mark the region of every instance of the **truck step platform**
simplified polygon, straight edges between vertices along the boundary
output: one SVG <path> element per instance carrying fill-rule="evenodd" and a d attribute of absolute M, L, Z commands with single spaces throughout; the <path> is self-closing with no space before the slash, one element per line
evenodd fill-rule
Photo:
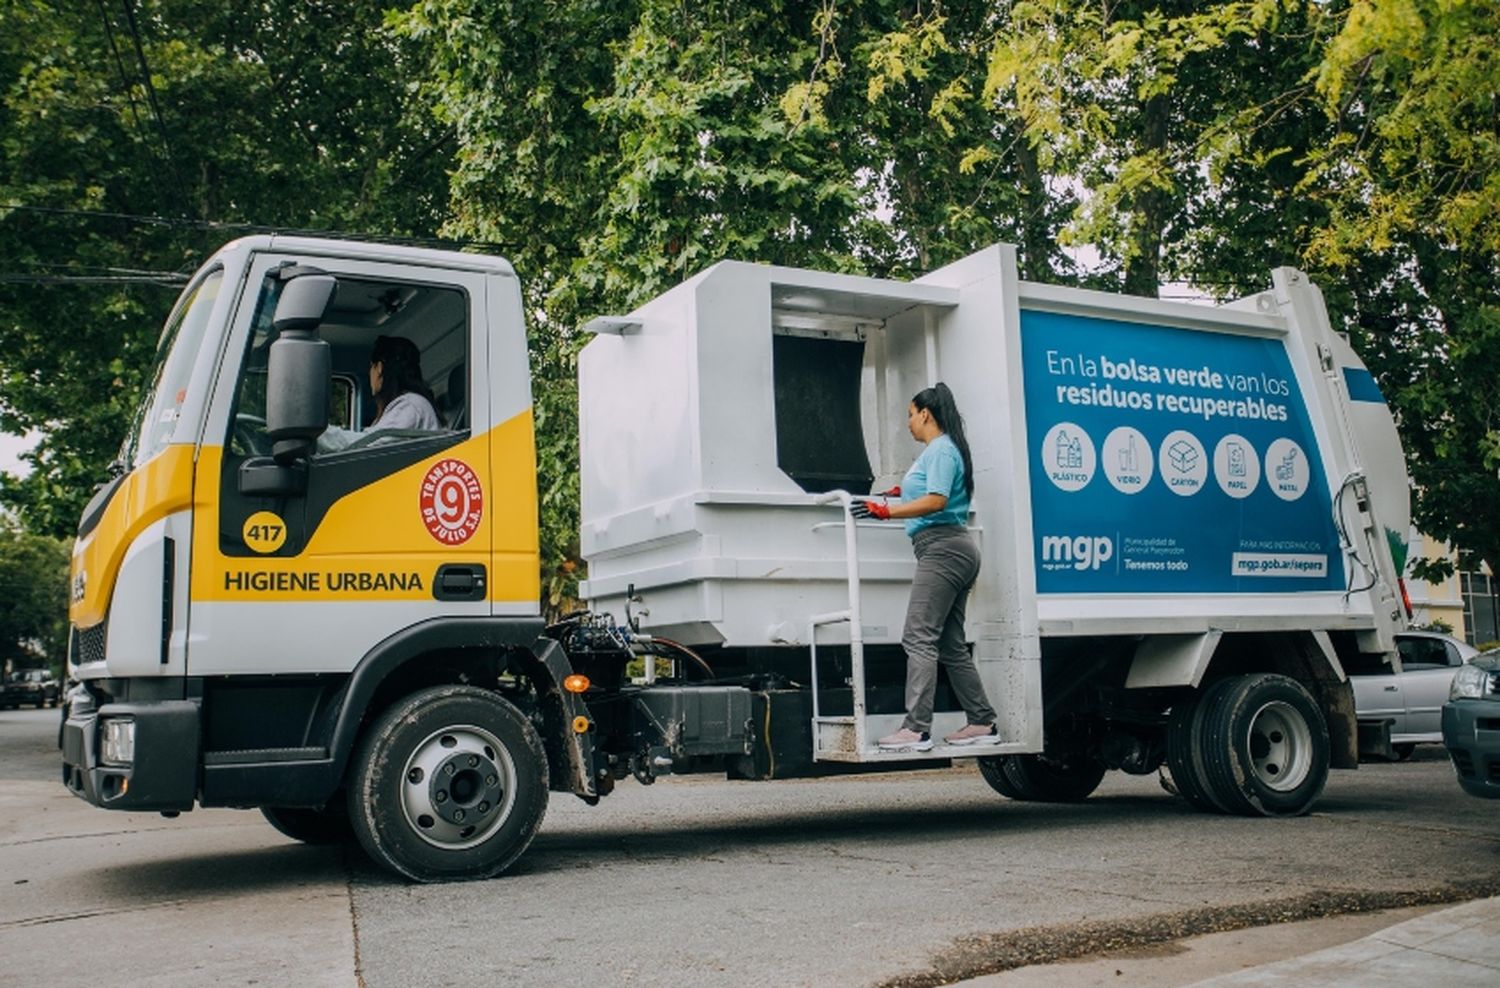
<path fill-rule="evenodd" d="M 934 724 L 932 749 L 887 751 L 878 748 L 876 739 L 900 727 L 901 715 L 875 715 L 866 718 L 863 732 L 857 732 L 854 716 L 823 716 L 814 719 L 815 760 L 846 763 L 876 763 L 968 758 L 1027 753 L 1035 749 L 1021 742 L 1005 742 L 982 745 L 945 745 L 940 738 L 963 725 L 962 715 L 940 714 Z"/>

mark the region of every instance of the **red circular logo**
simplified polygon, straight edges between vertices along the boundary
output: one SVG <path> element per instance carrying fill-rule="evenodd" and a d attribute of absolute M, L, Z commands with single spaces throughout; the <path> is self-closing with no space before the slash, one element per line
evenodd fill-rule
<path fill-rule="evenodd" d="M 419 504 L 423 521 L 432 537 L 446 545 L 458 545 L 467 541 L 477 530 L 482 517 L 483 505 L 482 487 L 476 474 L 465 462 L 455 459 L 444 459 L 431 467 L 421 483 Z"/>

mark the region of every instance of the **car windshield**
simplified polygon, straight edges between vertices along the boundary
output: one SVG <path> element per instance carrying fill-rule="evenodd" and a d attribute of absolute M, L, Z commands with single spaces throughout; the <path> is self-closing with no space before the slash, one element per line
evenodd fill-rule
<path fill-rule="evenodd" d="M 127 468 L 143 463 L 162 448 L 174 431 L 179 411 L 186 398 L 190 374 L 224 276 L 223 270 L 216 268 L 187 290 L 169 318 L 160 338 L 155 359 L 148 375 L 149 385 L 121 451 L 120 463 Z"/>

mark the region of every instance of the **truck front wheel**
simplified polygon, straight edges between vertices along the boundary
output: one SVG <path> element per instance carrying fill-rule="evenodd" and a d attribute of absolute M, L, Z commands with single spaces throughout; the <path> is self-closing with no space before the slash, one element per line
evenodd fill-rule
<path fill-rule="evenodd" d="M 1205 775 L 1213 796 L 1228 812 L 1249 815 L 1281 816 L 1306 814 L 1323 789 L 1329 771 L 1330 747 L 1325 719 L 1315 700 L 1301 684 L 1286 676 L 1264 673 L 1237 677 L 1213 692 L 1202 714 L 1200 741 Z"/>
<path fill-rule="evenodd" d="M 371 725 L 357 752 L 349 786 L 349 811 L 357 839 L 374 861 L 418 882 L 485 878 L 497 875 L 520 856 L 536 833 L 547 807 L 548 775 L 544 746 L 532 724 L 515 706 L 491 692 L 468 686 L 442 686 L 416 692 L 391 706 Z"/>

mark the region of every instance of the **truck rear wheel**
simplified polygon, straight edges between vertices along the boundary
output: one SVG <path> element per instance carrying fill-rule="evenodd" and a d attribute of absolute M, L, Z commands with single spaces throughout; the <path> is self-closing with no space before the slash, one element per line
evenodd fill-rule
<path fill-rule="evenodd" d="M 1217 799 L 1206 771 L 1203 757 L 1202 726 L 1207 712 L 1211 710 L 1224 690 L 1233 685 L 1233 680 L 1220 680 L 1201 693 L 1174 705 L 1168 719 L 1166 743 L 1168 764 L 1176 790 L 1193 806 L 1203 812 L 1230 812 Z"/>
<path fill-rule="evenodd" d="M 467 686 L 443 686 L 423 690 L 399 701 L 375 720 L 362 741 L 354 763 L 349 790 L 349 808 L 355 834 L 368 854 L 378 863 L 418 882 L 486 878 L 496 875 L 516 860 L 531 842 L 545 813 L 548 796 L 548 773 L 544 747 L 533 725 L 515 706 L 489 691 Z"/>
<path fill-rule="evenodd" d="M 992 781 L 991 785 L 1003 794 L 1023 801 L 1070 802 L 1084 800 L 1098 787 L 1107 769 L 1102 762 L 1081 755 L 1059 758 L 1030 754 L 1003 756 L 984 760 L 998 763 L 1011 792 Z M 981 764 L 981 771 L 989 781 L 989 774 Z"/>
<path fill-rule="evenodd" d="M 1007 798 L 1016 799 L 1023 799 L 1020 792 L 1011 782 L 1005 771 L 1005 759 L 1010 756 L 995 756 L 976 759 L 980 773 L 987 783 L 996 791 Z"/>
<path fill-rule="evenodd" d="M 1306 814 L 1326 784 L 1330 759 L 1330 747 L 1325 719 L 1315 700 L 1300 683 L 1285 676 L 1262 673 L 1229 679 L 1203 713 L 1200 738 L 1202 759 L 1210 794 L 1229 812 L 1247 815 L 1284 816 Z"/>
<path fill-rule="evenodd" d="M 266 820 L 278 831 L 293 840 L 312 845 L 339 844 L 353 835 L 345 801 L 340 799 L 321 809 L 277 807 L 263 807 L 261 811 Z"/>

